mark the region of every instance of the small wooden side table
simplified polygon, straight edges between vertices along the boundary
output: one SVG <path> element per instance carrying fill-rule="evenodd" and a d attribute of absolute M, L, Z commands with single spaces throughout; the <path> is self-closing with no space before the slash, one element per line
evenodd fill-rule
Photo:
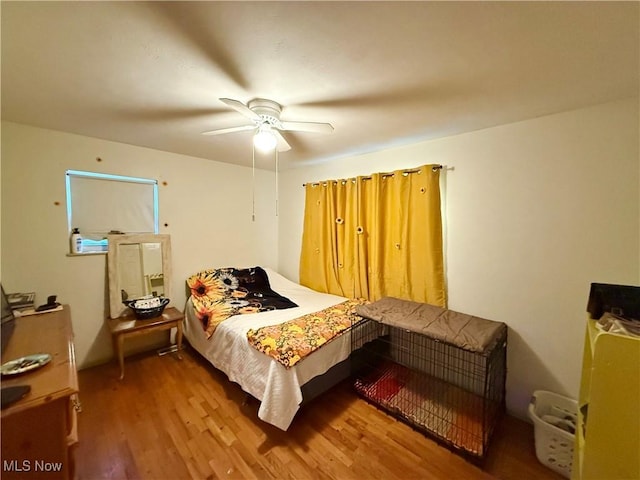
<path fill-rule="evenodd" d="M 164 310 L 162 315 L 157 317 L 141 320 L 136 319 L 134 314 L 131 312 L 115 319 L 108 319 L 108 325 L 111 332 L 115 350 L 117 354 L 121 372 L 120 379 L 124 379 L 124 354 L 123 347 L 125 338 L 147 334 L 156 331 L 168 330 L 175 327 L 177 330 L 176 341 L 178 358 L 182 359 L 180 352 L 182 345 L 184 315 L 180 311 L 173 307 L 169 307 Z"/>

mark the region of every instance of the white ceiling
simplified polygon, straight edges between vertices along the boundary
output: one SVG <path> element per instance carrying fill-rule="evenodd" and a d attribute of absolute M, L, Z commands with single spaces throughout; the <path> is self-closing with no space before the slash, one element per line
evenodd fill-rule
<path fill-rule="evenodd" d="M 640 2 L 57 2 L 1 2 L 2 119 L 10 121 L 246 166 L 251 163 L 251 131 L 205 137 L 199 132 L 245 124 L 245 118 L 219 101 L 224 96 L 245 102 L 260 96 L 283 104 L 282 120 L 329 122 L 336 128 L 332 135 L 287 132 L 286 137 L 293 149 L 280 155 L 285 168 L 423 139 L 438 138 L 639 94 Z"/>

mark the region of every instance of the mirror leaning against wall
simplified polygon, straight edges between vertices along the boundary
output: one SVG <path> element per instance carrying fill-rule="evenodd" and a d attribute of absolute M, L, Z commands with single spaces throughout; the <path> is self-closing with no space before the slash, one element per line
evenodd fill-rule
<path fill-rule="evenodd" d="M 171 253 L 170 236 L 165 234 L 134 234 L 130 235 L 108 235 L 108 270 L 110 305 L 110 317 L 115 319 L 126 313 L 128 308 L 122 301 L 139 299 L 145 297 L 160 297 L 171 298 L 170 286 L 171 282 Z"/>

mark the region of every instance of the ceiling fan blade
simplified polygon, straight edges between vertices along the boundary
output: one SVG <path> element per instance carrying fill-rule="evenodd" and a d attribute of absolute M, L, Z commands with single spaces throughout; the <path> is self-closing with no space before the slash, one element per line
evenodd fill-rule
<path fill-rule="evenodd" d="M 206 131 L 201 133 L 203 135 L 217 135 L 236 132 L 242 131 L 253 130 L 257 127 L 254 125 L 243 125 L 245 126 L 240 126 L 221 129 L 214 130 L 210 131 Z"/>
<path fill-rule="evenodd" d="M 275 130 L 272 130 L 277 140 L 276 149 L 277 147 L 278 152 L 281 152 L 291 150 L 291 147 L 282 134 L 278 131 L 274 129 Z"/>
<path fill-rule="evenodd" d="M 237 100 L 226 98 L 220 98 L 220 100 L 227 105 L 253 121 L 262 122 L 262 118 L 256 113 L 250 109 L 243 103 Z"/>
<path fill-rule="evenodd" d="M 328 123 L 308 122 L 281 122 L 282 128 L 284 130 L 297 131 L 317 133 L 331 133 L 335 130 L 332 125 Z"/>

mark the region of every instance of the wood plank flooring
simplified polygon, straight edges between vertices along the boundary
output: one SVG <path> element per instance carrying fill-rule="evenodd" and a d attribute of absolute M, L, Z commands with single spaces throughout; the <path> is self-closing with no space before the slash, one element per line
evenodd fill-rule
<path fill-rule="evenodd" d="M 74 448 L 77 478 L 86 480 L 103 479 L 362 479 L 447 479 L 559 480 L 563 478 L 540 464 L 535 457 L 532 426 L 508 415 L 498 429 L 483 466 L 477 466 L 380 411 L 357 396 L 346 381 L 300 410 L 288 432 L 284 432 L 257 419 L 258 401 L 247 398 L 238 385 L 229 382 L 226 376 L 212 367 L 188 347 L 181 362 L 173 355 L 157 356 L 154 352 L 126 358 L 124 380 L 118 381 L 119 371 L 116 362 L 81 371 L 79 375 L 82 410 L 79 416 L 79 444 Z"/>

